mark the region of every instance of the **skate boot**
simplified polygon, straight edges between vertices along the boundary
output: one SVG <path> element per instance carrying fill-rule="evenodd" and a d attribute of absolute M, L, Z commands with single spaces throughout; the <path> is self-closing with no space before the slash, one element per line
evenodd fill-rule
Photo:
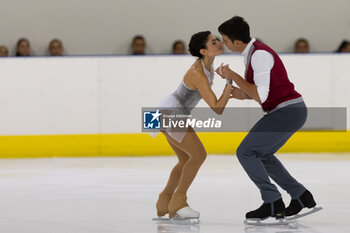
<path fill-rule="evenodd" d="M 159 196 L 158 200 L 156 204 L 157 211 L 157 215 L 160 217 L 165 215 L 169 213 L 168 206 L 171 199 L 171 195 L 170 194 L 166 194 L 160 193 Z"/>
<path fill-rule="evenodd" d="M 183 208 L 182 208 L 176 212 L 173 218 L 173 219 L 178 220 L 196 219 L 199 219 L 200 215 L 200 213 L 187 206 Z"/>
<path fill-rule="evenodd" d="M 161 194 L 157 203 L 157 213 L 159 217 L 157 218 L 153 218 L 152 220 L 156 221 L 161 223 L 164 222 L 175 224 L 190 224 L 190 225 L 199 223 L 199 219 L 200 213 L 190 208 L 187 203 L 187 198 L 185 194 L 174 194 L 172 195 L 171 200 L 168 199 L 167 195 L 163 195 Z M 165 209 L 164 206 L 168 200 L 170 200 L 169 204 Z M 169 218 L 164 217 L 166 218 L 160 216 L 166 215 L 164 214 L 169 213 Z"/>
<path fill-rule="evenodd" d="M 179 193 L 175 193 L 173 194 L 168 206 L 169 212 L 169 218 L 173 218 L 177 212 L 179 210 L 185 207 L 188 207 L 187 199 L 186 194 Z"/>
<path fill-rule="evenodd" d="M 253 211 L 251 211 L 246 214 L 246 219 L 257 220 L 263 220 L 269 217 L 273 217 L 277 219 L 283 219 L 285 215 L 285 206 L 281 198 L 278 200 L 272 203 L 265 203 L 257 209 Z"/>
<path fill-rule="evenodd" d="M 285 213 L 286 216 L 292 216 L 297 214 L 304 208 L 312 208 L 316 206 L 316 203 L 310 191 L 306 190 L 298 199 L 292 199 L 288 207 L 286 208 Z"/>

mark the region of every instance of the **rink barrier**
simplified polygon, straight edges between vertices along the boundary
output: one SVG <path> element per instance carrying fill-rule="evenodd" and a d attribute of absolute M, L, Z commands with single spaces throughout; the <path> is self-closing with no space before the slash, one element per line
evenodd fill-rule
<path fill-rule="evenodd" d="M 28 136 L 0 136 L 0 158 L 31 158 L 54 157 L 81 157 L 114 156 L 144 156 L 167 155 L 174 154 L 162 133 L 154 139 L 149 134 L 100 134 L 98 135 L 50 135 Z M 279 152 L 284 153 L 312 153 L 335 152 L 339 153 L 344 152 L 350 152 L 350 131 L 345 132 L 299 132 L 295 134 Z M 235 154 L 236 149 L 247 133 L 198 133 L 198 134 L 206 149 L 208 154 Z"/>

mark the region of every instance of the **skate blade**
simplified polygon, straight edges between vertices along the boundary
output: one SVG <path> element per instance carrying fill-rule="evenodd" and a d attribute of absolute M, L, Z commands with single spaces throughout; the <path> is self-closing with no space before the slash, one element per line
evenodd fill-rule
<path fill-rule="evenodd" d="M 280 219 L 274 222 L 267 222 L 265 221 L 267 218 L 263 219 L 246 219 L 244 222 L 244 224 L 248 225 L 257 226 L 285 226 L 289 225 L 289 221 L 288 223 L 285 219 Z"/>
<path fill-rule="evenodd" d="M 190 225 L 194 224 L 198 224 L 200 223 L 199 218 L 193 217 L 182 217 L 177 214 L 175 214 L 175 216 L 171 219 L 174 223 L 179 224 Z"/>
<path fill-rule="evenodd" d="M 185 225 L 192 225 L 199 224 L 200 222 L 199 218 L 186 218 L 176 217 L 176 216 L 172 218 L 171 219 L 167 217 L 158 217 L 151 219 L 154 221 L 160 223 L 172 224 Z"/>
<path fill-rule="evenodd" d="M 320 207 L 315 207 L 313 208 L 309 211 L 302 214 L 298 214 L 293 216 L 287 217 L 285 218 L 288 220 L 293 220 L 301 218 L 312 214 L 322 210 L 324 208 Z"/>
<path fill-rule="evenodd" d="M 153 220 L 151 221 L 162 222 L 166 222 L 171 220 L 167 217 L 156 217 L 151 219 Z"/>

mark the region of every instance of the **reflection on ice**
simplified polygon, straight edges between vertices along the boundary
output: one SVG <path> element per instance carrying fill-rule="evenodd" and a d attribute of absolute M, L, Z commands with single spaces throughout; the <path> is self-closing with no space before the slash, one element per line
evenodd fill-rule
<path fill-rule="evenodd" d="M 200 226 L 199 224 L 195 224 L 189 225 L 190 224 L 185 225 L 175 224 L 171 224 L 157 223 L 157 233 L 195 233 L 200 232 Z"/>

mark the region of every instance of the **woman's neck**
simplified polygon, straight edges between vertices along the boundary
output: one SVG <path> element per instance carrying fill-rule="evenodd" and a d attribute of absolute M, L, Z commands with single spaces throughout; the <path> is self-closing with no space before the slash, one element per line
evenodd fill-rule
<path fill-rule="evenodd" d="M 202 60 L 204 64 L 204 65 L 209 72 L 211 71 L 211 68 L 215 57 L 208 57 L 206 56 L 202 58 Z"/>

